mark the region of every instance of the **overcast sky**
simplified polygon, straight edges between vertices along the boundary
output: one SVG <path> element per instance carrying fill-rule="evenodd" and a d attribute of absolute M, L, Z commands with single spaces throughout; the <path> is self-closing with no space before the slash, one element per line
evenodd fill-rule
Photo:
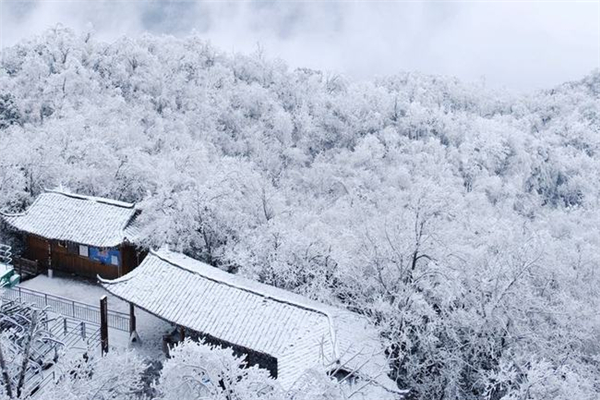
<path fill-rule="evenodd" d="M 487 84 L 522 91 L 552 86 L 568 80 L 579 79 L 600 65 L 600 0 L 582 2 L 530 1 L 430 1 L 426 2 L 404 1 L 229 1 L 91 1 L 58 1 L 48 0 L 28 1 L 0 0 L 1 46 L 8 46 L 59 23 L 80 31 L 92 26 L 99 39 L 110 41 L 122 35 L 138 35 L 143 32 L 162 33 L 182 36 L 195 32 L 223 50 L 249 52 L 255 51 L 259 42 L 268 56 L 282 58 L 292 67 L 302 66 L 337 72 L 360 79 L 391 74 L 401 71 L 415 71 L 456 76 L 464 80 L 485 80 Z"/>

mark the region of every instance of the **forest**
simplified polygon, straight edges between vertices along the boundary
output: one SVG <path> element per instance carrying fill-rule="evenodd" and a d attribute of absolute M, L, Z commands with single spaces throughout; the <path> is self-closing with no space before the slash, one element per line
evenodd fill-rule
<path fill-rule="evenodd" d="M 259 47 L 253 54 L 227 53 L 194 36 L 182 38 L 147 35 L 107 43 L 96 39 L 93 32 L 76 32 L 61 26 L 2 50 L 0 68 L 0 210 L 21 212 L 45 189 L 60 187 L 78 193 L 138 203 L 142 211 L 139 245 L 154 247 L 165 245 L 223 269 L 363 314 L 376 326 L 389 354 L 392 378 L 418 400 L 598 399 L 600 391 L 600 198 L 600 71 L 546 90 L 522 94 L 446 77 L 407 72 L 370 80 L 354 80 L 336 73 L 289 67 Z"/>

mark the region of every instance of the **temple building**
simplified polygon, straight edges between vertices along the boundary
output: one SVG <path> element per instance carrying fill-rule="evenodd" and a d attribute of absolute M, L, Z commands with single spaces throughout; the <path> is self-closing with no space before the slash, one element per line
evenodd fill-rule
<path fill-rule="evenodd" d="M 102 198 L 78 195 L 59 191 L 47 190 L 38 197 L 25 212 L 17 214 L 0 213 L 2 220 L 13 230 L 23 235 L 25 247 L 22 257 L 36 262 L 43 268 L 72 273 L 82 276 L 93 277 L 115 278 L 131 272 L 143 259 L 145 252 L 138 250 L 131 240 L 138 233 L 135 222 L 139 212 L 133 204 Z"/>

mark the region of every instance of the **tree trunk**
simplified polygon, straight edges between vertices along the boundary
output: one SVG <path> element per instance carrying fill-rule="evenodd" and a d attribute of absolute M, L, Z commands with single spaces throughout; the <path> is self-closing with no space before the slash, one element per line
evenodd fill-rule
<path fill-rule="evenodd" d="M 3 356 L 2 347 L 0 343 L 0 367 L 2 371 L 2 377 L 4 381 L 5 388 L 7 396 L 12 399 L 12 386 L 10 376 L 6 368 L 6 363 Z"/>
<path fill-rule="evenodd" d="M 31 323 L 29 333 L 26 339 L 27 341 L 26 345 L 25 345 L 21 368 L 17 385 L 16 390 L 17 397 L 21 396 L 23 385 L 24 387 L 26 373 L 31 351 L 31 347 L 36 330 L 38 321 L 38 315 L 37 311 L 32 311 Z"/>

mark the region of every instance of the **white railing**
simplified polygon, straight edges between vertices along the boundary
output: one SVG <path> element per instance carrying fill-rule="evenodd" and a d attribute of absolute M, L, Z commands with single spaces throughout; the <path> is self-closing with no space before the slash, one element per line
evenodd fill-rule
<path fill-rule="evenodd" d="M 1 289 L 1 298 L 22 303 L 30 304 L 41 309 L 48 307 L 54 312 L 60 315 L 100 325 L 100 308 L 96 306 L 91 305 L 54 295 L 17 286 L 13 288 L 5 288 Z M 108 310 L 108 327 L 122 331 L 129 332 L 129 314 Z"/>

